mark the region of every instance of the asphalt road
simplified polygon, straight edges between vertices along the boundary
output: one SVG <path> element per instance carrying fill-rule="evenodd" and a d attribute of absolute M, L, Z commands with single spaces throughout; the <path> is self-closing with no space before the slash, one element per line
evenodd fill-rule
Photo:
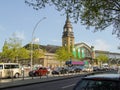
<path fill-rule="evenodd" d="M 75 78 L 67 79 L 56 81 L 49 82 L 37 84 L 29 85 L 27 86 L 17 87 L 6 89 L 3 90 L 73 90 L 73 88 L 78 81 L 79 81 L 81 77 L 77 77 Z"/>

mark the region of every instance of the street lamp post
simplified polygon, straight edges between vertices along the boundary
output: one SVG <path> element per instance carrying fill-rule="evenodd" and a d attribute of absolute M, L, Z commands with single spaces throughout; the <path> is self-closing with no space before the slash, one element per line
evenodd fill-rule
<path fill-rule="evenodd" d="M 31 65 L 30 63 L 31 67 L 31 71 L 32 70 L 33 60 L 33 38 L 34 40 L 33 36 L 34 38 L 34 33 L 37 27 L 42 20 L 46 19 L 46 17 L 44 17 L 38 21 L 33 29 L 32 35 L 31 46 Z"/>

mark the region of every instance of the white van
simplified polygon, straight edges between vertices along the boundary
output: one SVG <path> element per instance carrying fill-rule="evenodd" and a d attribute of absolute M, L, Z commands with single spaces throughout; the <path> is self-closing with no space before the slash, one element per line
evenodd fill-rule
<path fill-rule="evenodd" d="M 0 63 L 0 78 L 14 77 L 17 78 L 21 75 L 21 71 L 20 66 L 18 63 Z"/>
<path fill-rule="evenodd" d="M 103 68 L 107 70 L 109 69 L 109 67 L 108 63 L 103 63 L 102 65 L 102 69 Z"/>

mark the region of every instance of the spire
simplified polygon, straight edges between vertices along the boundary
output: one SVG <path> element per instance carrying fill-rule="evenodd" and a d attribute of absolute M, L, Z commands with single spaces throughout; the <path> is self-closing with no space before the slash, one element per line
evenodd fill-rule
<path fill-rule="evenodd" d="M 66 15 L 67 20 L 65 21 L 69 21 L 69 14 L 67 12 L 67 17 Z"/>
<path fill-rule="evenodd" d="M 70 22 L 69 18 L 69 14 L 67 12 L 66 15 L 67 13 L 66 17 L 66 21 L 64 27 L 65 28 L 72 28 L 71 22 Z"/>

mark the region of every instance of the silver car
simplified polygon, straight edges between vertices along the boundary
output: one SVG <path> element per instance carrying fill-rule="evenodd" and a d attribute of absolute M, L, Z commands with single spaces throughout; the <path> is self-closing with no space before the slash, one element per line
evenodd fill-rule
<path fill-rule="evenodd" d="M 96 75 L 93 75 L 82 78 L 76 85 L 74 88 L 74 90 L 120 90 L 120 74 L 100 74 Z"/>

